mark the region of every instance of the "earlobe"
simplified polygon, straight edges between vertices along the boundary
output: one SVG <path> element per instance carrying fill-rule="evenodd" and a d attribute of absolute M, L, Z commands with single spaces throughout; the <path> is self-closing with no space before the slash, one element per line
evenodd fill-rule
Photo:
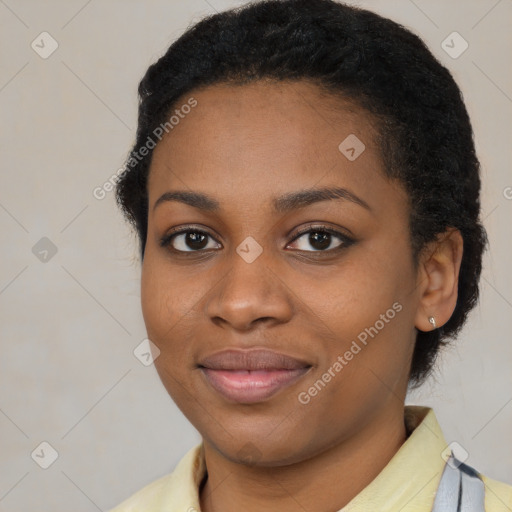
<path fill-rule="evenodd" d="M 444 233 L 440 235 L 423 250 L 420 259 L 418 273 L 418 282 L 419 302 L 416 316 L 415 327 L 421 331 L 430 331 L 440 327 L 448 321 L 453 313 L 457 304 L 459 274 L 463 251 L 463 239 L 460 231 L 455 228 L 448 228 Z"/>

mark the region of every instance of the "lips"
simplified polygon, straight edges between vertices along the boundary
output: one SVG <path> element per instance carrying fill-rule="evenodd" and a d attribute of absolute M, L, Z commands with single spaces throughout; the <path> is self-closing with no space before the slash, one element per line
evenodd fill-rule
<path fill-rule="evenodd" d="M 308 362 L 280 353 L 266 349 L 241 350 L 229 349 L 211 355 L 202 360 L 199 366 L 215 370 L 295 370 L 311 366 Z"/>
<path fill-rule="evenodd" d="M 305 361 L 280 353 L 264 349 L 256 349 L 248 351 L 235 350 L 231 349 L 220 352 L 207 357 L 198 365 L 210 386 L 226 399 L 233 402 L 250 404 L 267 400 L 281 390 L 292 385 L 309 371 L 311 365 Z"/>

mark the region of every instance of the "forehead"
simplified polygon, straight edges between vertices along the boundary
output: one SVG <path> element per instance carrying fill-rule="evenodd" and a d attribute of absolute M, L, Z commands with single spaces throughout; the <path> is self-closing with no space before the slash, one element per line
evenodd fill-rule
<path fill-rule="evenodd" d="M 376 132 L 372 118 L 369 113 L 347 98 L 328 93 L 310 81 L 290 81 L 278 82 L 267 79 L 247 84 L 215 84 L 193 91 L 176 102 L 169 117 L 193 96 L 197 103 L 196 107 L 186 115 L 181 115 L 181 122 L 176 116 L 172 117 L 179 122 L 164 138 L 173 139 L 176 144 L 183 142 L 182 138 L 193 139 L 195 134 L 195 143 L 201 146 L 199 139 L 205 134 L 211 135 L 215 133 L 220 141 L 236 135 L 266 138 L 267 144 L 271 136 L 277 145 L 285 140 L 288 144 L 299 141 L 304 148 L 319 144 L 319 137 L 324 138 L 326 143 L 337 139 L 343 131 L 351 130 L 357 131 L 370 143 Z M 287 127 L 287 131 L 280 131 L 283 126 Z M 196 131 L 200 124 L 200 132 Z M 170 140 L 171 147 L 174 141 Z"/>
<path fill-rule="evenodd" d="M 192 97 L 197 101 L 197 105 L 157 144 L 153 154 L 149 182 L 150 203 L 154 203 L 157 194 L 165 192 L 167 188 L 216 190 L 222 202 L 222 195 L 252 198 L 283 193 L 297 187 L 311 187 L 334 179 L 339 184 L 374 193 L 385 179 L 379 149 L 374 142 L 376 130 L 369 115 L 352 102 L 327 94 L 311 82 L 272 82 L 268 81 L 239 85 L 218 84 L 194 91 L 177 102 L 175 109 Z"/>

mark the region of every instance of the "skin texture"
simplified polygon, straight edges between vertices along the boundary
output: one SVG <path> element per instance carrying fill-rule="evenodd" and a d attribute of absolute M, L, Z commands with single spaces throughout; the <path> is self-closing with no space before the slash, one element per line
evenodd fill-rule
<path fill-rule="evenodd" d="M 149 203 L 148 236 L 142 270 L 142 309 L 149 337 L 162 352 L 154 362 L 161 379 L 174 401 L 203 437 L 208 477 L 200 495 L 202 511 L 267 510 L 339 510 L 376 477 L 406 439 L 403 411 L 410 366 L 417 329 L 430 330 L 428 319 L 433 314 L 439 327 L 448 320 L 456 305 L 458 272 L 462 253 L 462 240 L 458 231 L 448 231 L 438 243 L 427 247 L 416 267 L 411 254 L 408 196 L 400 184 L 386 179 L 370 116 L 350 103 L 324 95 L 310 82 L 283 83 L 259 82 L 241 86 L 217 85 L 193 92 L 198 104 L 155 148 L 148 181 Z M 300 380 L 264 401 L 250 405 L 230 402 L 212 388 L 197 365 L 201 359 L 224 348 L 269 348 L 309 362 L 313 367 Z M 349 200 L 327 200 L 283 213 L 273 212 L 271 200 L 286 193 L 329 186 L 343 187 L 367 203 L 371 211 Z M 299 402 L 298 394 L 309 389 L 348 349 L 361 332 L 374 325 L 397 302 L 401 308 L 307 405 Z M 163 193 L 179 190 L 206 193 L 221 204 L 217 212 L 206 211 L 175 201 L 153 205 Z M 308 241 L 309 233 L 296 237 L 298 229 L 321 224 L 355 240 L 347 246 L 333 234 L 327 250 Z M 158 242 L 174 228 L 192 226 L 210 234 L 203 246 L 187 246 L 185 234 L 177 235 L 171 245 L 162 248 Z M 367 147 L 356 160 L 350 162 L 337 147 L 349 134 L 355 134 Z M 250 235 L 264 250 L 256 260 L 249 264 L 235 250 Z"/>

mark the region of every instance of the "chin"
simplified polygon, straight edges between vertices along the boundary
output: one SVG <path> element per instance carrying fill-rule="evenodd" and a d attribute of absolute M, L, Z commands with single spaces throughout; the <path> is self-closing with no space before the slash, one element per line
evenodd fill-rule
<path fill-rule="evenodd" d="M 228 434 L 221 439 L 213 439 L 203 436 L 205 440 L 205 444 L 210 444 L 220 455 L 234 463 L 257 467 L 280 467 L 300 462 L 314 455 L 313 450 L 310 454 L 305 452 L 297 446 L 296 435 L 287 435 L 288 443 L 283 443 L 281 437 L 272 438 L 271 436 L 258 438 L 251 433 L 245 435 L 241 433 L 234 433 L 232 437 Z"/>

